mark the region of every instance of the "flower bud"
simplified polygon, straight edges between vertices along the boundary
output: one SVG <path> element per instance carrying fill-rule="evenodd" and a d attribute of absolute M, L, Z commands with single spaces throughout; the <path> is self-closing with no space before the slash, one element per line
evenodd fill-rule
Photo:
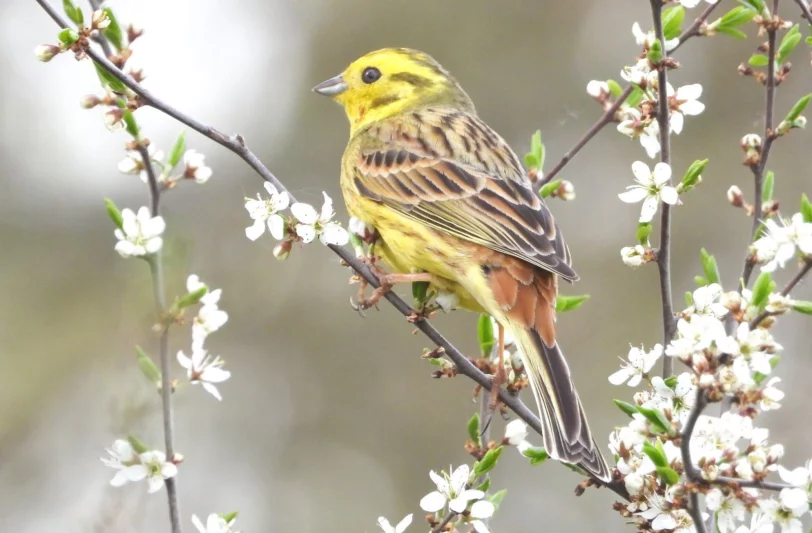
<path fill-rule="evenodd" d="M 102 10 L 98 10 L 93 12 L 92 17 L 92 28 L 95 29 L 102 30 L 106 28 L 110 25 L 111 21 L 108 17 L 106 12 Z"/>
<path fill-rule="evenodd" d="M 575 199 L 575 193 L 573 184 L 567 180 L 563 180 L 557 190 L 556 194 L 561 200 L 566 201 L 571 201 Z"/>
<path fill-rule="evenodd" d="M 124 128 L 123 115 L 122 110 L 118 108 L 115 108 L 108 111 L 104 114 L 104 122 L 106 127 L 111 131 L 116 131 L 120 130 Z"/>
<path fill-rule="evenodd" d="M 274 257 L 279 260 L 283 260 L 287 259 L 291 251 L 292 247 L 292 241 L 288 240 L 285 240 L 275 247 L 274 246 L 273 253 Z"/>
<path fill-rule="evenodd" d="M 43 62 L 49 62 L 57 55 L 62 51 L 58 46 L 47 44 L 43 45 L 40 45 L 35 48 L 34 52 L 37 59 Z"/>
<path fill-rule="evenodd" d="M 84 95 L 80 100 L 80 106 L 84 109 L 91 109 L 100 104 L 101 100 L 95 95 Z"/>
<path fill-rule="evenodd" d="M 743 150 L 753 149 L 760 150 L 762 145 L 762 140 L 760 136 L 756 134 L 748 134 L 743 136 L 741 140 L 741 146 Z"/>
<path fill-rule="evenodd" d="M 744 205 L 743 194 L 741 190 L 738 186 L 734 185 L 728 189 L 727 194 L 727 198 L 729 203 L 733 206 L 739 208 Z"/>
<path fill-rule="evenodd" d="M 588 95 L 596 99 L 601 99 L 606 97 L 610 93 L 609 88 L 607 83 L 602 81 L 595 80 L 591 80 L 587 85 L 586 92 L 587 90 Z"/>

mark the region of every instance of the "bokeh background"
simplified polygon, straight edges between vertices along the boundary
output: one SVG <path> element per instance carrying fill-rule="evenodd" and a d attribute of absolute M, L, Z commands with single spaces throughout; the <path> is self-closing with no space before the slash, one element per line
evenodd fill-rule
<path fill-rule="evenodd" d="M 240 510 L 239 527 L 248 532 L 376 531 L 375 518 L 382 514 L 395 521 L 411 511 L 422 515 L 416 502 L 432 488 L 427 471 L 470 460 L 462 449 L 466 422 L 475 409 L 467 379 L 432 381 L 429 365 L 418 356 L 429 344 L 387 305 L 363 319 L 349 308 L 348 272 L 318 243 L 296 251 L 286 263 L 274 260 L 270 236 L 251 244 L 244 236 L 244 198 L 262 190 L 259 178 L 232 154 L 190 131 L 187 145 L 205 153 L 216 174 L 206 186 L 185 184 L 165 196 L 169 289 L 177 294 L 190 272 L 224 291 L 220 305 L 231 314 L 227 326 L 209 339 L 209 347 L 226 358 L 234 377 L 222 386 L 222 404 L 195 387 L 177 394 L 177 448 L 187 457 L 178 479 L 185 527 L 191 514 Z M 135 367 L 133 345 L 156 350 L 150 328 L 153 305 L 148 271 L 142 261 L 124 261 L 113 251 L 114 237 L 101 198 L 134 208 L 146 203 L 146 187 L 135 177 L 116 172 L 126 135 L 107 133 L 99 110 L 80 110 L 79 98 L 98 89 L 93 69 L 65 55 L 49 64 L 38 63 L 31 52 L 37 44 L 55 41 L 56 27 L 33 0 L 0 5 L 0 250 L 0 531 L 134 532 L 167 530 L 164 493 L 147 497 L 142 483 L 115 490 L 108 485 L 112 473 L 97 460 L 113 439 L 131 431 L 158 448 L 162 441 L 158 399 Z M 246 0 L 226 4 L 211 0 L 111 1 L 120 18 L 147 29 L 134 48 L 133 64 L 145 68 L 147 86 L 173 105 L 226 132 L 240 132 L 262 160 L 304 201 L 320 203 L 322 189 L 338 200 L 338 164 L 349 130 L 339 107 L 309 90 L 366 51 L 387 46 L 417 47 L 431 53 L 455 75 L 475 101 L 481 116 L 523 154 L 533 131 L 542 129 L 551 166 L 598 117 L 600 110 L 584 93 L 588 80 L 612 77 L 639 52 L 629 30 L 636 19 L 648 27 L 648 1 L 535 2 Z M 615 195 L 631 182 L 630 163 L 646 157 L 641 148 L 609 127 L 559 175 L 575 183 L 577 201 L 551 205 L 567 237 L 582 281 L 563 292 L 593 295 L 582 309 L 559 317 L 560 337 L 599 440 L 625 419 L 610 403 L 634 391 L 610 386 L 607 379 L 631 344 L 653 345 L 662 336 L 656 268 L 629 269 L 619 260 L 619 248 L 633 243 L 638 208 L 622 204 Z M 739 272 L 751 221 L 725 203 L 725 189 L 737 183 L 751 196 L 751 174 L 741 164 L 740 137 L 761 130 L 763 90 L 735 72 L 758 43 L 721 37 L 691 41 L 676 54 L 683 66 L 672 76 L 675 85 L 702 82 L 707 112 L 687 119 L 684 133 L 673 140 L 675 169 L 684 170 L 693 159 L 711 158 L 702 186 L 674 211 L 674 291 L 677 304 L 700 270 L 699 247 L 715 252 L 729 288 Z M 574 498 L 577 476 L 555 463 L 532 468 L 509 449 L 493 477 L 509 493 L 491 527 L 495 531 L 628 530 L 611 509 L 612 493 L 597 490 Z M 788 394 L 782 410 L 763 418 L 787 446 L 787 462 L 795 465 L 808 456 L 812 435 L 805 417 L 811 368 L 807 318 L 783 319 L 777 331 L 786 353 L 777 372 Z M 796 133 L 776 144 L 770 166 L 776 171 L 778 196 L 790 214 L 812 178 L 808 134 Z M 807 52 L 798 48 L 792 78 L 777 92 L 780 117 L 812 83 Z M 435 320 L 444 333 L 468 353 L 475 352 L 475 316 L 459 312 Z M 166 150 L 182 127 L 149 108 L 137 113 L 145 133 Z M 189 330 L 178 328 L 172 332 L 172 351 L 189 347 Z M 810 287 L 801 285 L 796 296 L 811 298 Z"/>

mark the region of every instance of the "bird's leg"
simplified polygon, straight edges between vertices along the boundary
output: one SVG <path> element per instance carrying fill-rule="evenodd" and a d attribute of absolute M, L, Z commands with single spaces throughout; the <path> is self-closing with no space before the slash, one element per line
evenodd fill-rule
<path fill-rule="evenodd" d="M 498 346 L 497 344 L 498 356 L 497 367 L 492 376 L 492 386 L 490 392 L 490 397 L 489 408 L 492 414 L 496 410 L 499 404 L 499 392 L 503 384 L 507 382 L 507 376 L 505 372 L 504 362 L 505 340 L 505 334 L 503 325 L 497 322 L 498 326 Z"/>
<path fill-rule="evenodd" d="M 422 281 L 427 282 L 431 282 L 433 278 L 429 273 L 422 272 L 420 273 L 394 273 L 377 275 L 381 286 L 375 289 L 369 298 L 361 299 L 359 294 L 358 308 L 364 310 L 376 305 L 381 298 L 396 284 L 401 283 L 410 283 Z"/>

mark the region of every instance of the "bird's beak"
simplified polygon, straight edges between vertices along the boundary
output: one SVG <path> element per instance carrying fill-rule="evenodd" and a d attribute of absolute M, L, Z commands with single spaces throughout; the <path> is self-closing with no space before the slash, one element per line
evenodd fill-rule
<path fill-rule="evenodd" d="M 334 97 L 342 93 L 348 89 L 348 86 L 341 76 L 338 75 L 323 82 L 313 87 L 313 91 L 325 96 Z"/>

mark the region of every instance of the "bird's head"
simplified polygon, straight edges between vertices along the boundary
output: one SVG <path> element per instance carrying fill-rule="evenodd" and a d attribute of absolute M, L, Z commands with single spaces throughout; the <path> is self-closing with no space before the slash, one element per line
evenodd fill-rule
<path fill-rule="evenodd" d="M 332 98 L 343 106 L 351 125 L 351 134 L 374 122 L 405 112 L 429 106 L 448 106 L 474 113 L 474 108 L 468 96 L 449 73 L 427 54 L 412 49 L 398 48 L 388 48 L 369 53 L 350 64 L 344 72 L 319 84 L 312 89 L 316 92 Z"/>

